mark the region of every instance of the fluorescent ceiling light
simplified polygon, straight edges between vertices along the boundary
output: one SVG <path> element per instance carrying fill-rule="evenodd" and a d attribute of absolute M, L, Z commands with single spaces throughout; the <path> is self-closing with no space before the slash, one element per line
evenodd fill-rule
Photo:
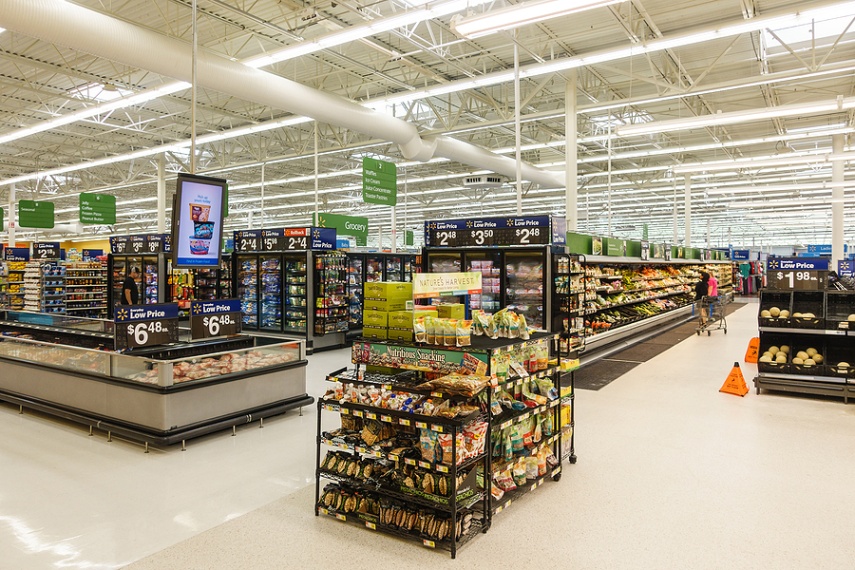
<path fill-rule="evenodd" d="M 855 160 L 855 151 L 837 155 L 830 153 L 784 156 L 767 160 L 759 160 L 752 158 L 700 163 L 679 166 L 672 168 L 675 174 L 695 173 L 701 171 L 707 171 L 733 169 L 756 169 L 774 166 L 798 166 L 807 164 L 816 165 L 838 161 L 850 161 Z"/>
<path fill-rule="evenodd" d="M 619 3 L 626 0 L 535 0 L 496 10 L 489 10 L 481 14 L 466 17 L 456 21 L 452 20 L 452 28 L 458 35 L 468 38 L 476 38 L 493 33 L 543 21 L 554 18 Z"/>
<path fill-rule="evenodd" d="M 450 0 L 445 2 L 418 2 L 419 7 L 389 17 L 379 18 L 367 23 L 342 29 L 325 35 L 315 39 L 296 44 L 268 54 L 246 60 L 244 63 L 250 67 L 259 68 L 358 40 L 374 35 L 435 18 L 444 16 L 486 3 L 493 0 Z"/>
<path fill-rule="evenodd" d="M 649 122 L 644 124 L 620 125 L 615 128 L 615 133 L 621 136 L 634 136 L 735 124 L 768 119 L 829 113 L 844 111 L 855 108 L 855 97 L 844 98 L 840 97 L 834 100 L 818 102 L 793 104 L 761 109 L 704 115 L 679 119 Z"/>

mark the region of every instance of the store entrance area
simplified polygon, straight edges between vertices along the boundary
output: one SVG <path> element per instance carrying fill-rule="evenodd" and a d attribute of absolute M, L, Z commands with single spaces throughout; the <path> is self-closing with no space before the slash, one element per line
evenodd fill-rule
<path fill-rule="evenodd" d="M 495 517 L 491 532 L 472 542 L 456 559 L 388 536 L 353 530 L 337 521 L 313 516 L 316 407 L 254 424 L 191 441 L 184 453 L 178 445 L 144 454 L 141 446 L 88 433 L 80 427 L 0 403 L 0 568 L 115 568 L 129 565 L 131 569 L 258 568 L 306 568 L 338 563 L 350 568 L 529 568 L 555 564 L 568 568 L 849 568 L 855 555 L 850 529 L 855 500 L 847 474 L 855 472 L 855 406 L 832 400 L 751 392 L 743 398 L 718 393 L 734 362 L 739 360 L 749 387 L 757 366 L 741 363 L 749 339 L 757 334 L 757 304 L 752 301 L 727 316 L 728 334 L 693 335 L 634 368 L 598 391 L 579 390 L 576 401 L 576 465 L 566 465 L 560 483 L 548 482 Z M 350 352 L 338 349 L 309 356 L 308 394 L 317 397 L 326 390 L 324 375 L 348 365 Z"/>

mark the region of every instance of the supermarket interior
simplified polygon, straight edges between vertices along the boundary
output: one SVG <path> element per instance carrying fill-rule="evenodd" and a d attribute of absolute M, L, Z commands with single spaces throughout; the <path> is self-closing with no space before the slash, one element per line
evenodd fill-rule
<path fill-rule="evenodd" d="M 145 3 L 90 0 L 0 0 L 0 413 L 0 569 L 102 569 L 303 568 L 342 562 L 352 568 L 541 568 L 553 560 L 572 568 L 851 568 L 855 547 L 849 528 L 855 501 L 846 476 L 855 465 L 855 200 L 847 181 L 855 123 L 852 77 L 855 46 L 855 2 L 835 0 L 378 0 L 151 0 Z"/>

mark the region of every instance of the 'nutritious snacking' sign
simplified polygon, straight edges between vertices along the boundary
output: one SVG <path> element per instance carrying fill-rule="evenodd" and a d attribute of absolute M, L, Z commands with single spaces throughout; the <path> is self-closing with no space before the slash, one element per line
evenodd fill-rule
<path fill-rule="evenodd" d="M 471 353 L 436 349 L 425 347 L 415 347 L 364 342 L 356 342 L 352 348 L 352 359 L 354 363 L 358 363 L 402 369 L 444 373 L 475 372 L 480 368 L 482 373 L 487 370 L 488 358 L 487 354 Z"/>

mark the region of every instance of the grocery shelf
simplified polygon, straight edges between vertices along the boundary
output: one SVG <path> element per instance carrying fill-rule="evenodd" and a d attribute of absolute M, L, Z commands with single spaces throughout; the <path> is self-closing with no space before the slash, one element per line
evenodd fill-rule
<path fill-rule="evenodd" d="M 533 491 L 542 485 L 547 479 L 559 477 L 562 469 L 561 465 L 550 470 L 544 475 L 532 480 L 512 491 L 509 491 L 504 494 L 501 500 L 493 502 L 492 510 L 493 514 L 497 514 L 508 508 L 515 501 L 524 495 Z"/>

